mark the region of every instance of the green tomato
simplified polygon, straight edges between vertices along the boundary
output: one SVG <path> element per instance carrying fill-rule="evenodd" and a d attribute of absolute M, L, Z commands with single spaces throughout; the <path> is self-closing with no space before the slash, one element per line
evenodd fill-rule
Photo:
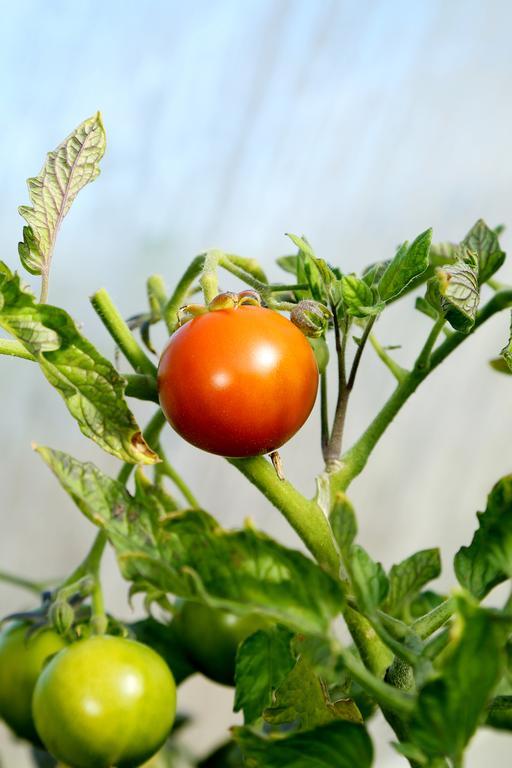
<path fill-rule="evenodd" d="M 30 624 L 15 621 L 0 632 L 0 716 L 19 737 L 29 740 L 37 746 L 40 742 L 33 721 L 31 707 L 33 691 L 46 659 L 66 647 L 66 641 L 51 629 L 44 629 L 33 634 L 29 633 Z"/>
<path fill-rule="evenodd" d="M 212 680 L 224 685 L 232 686 L 234 681 L 236 656 L 239 644 L 249 636 L 258 630 L 268 628 L 270 624 L 269 620 L 257 615 L 238 617 L 227 612 L 212 608 L 206 605 L 187 601 L 182 604 L 173 624 L 188 657 L 196 669 Z"/>
<path fill-rule="evenodd" d="M 95 636 L 76 643 L 63 650 L 46 666 L 37 683 L 33 699 L 33 714 L 37 730 L 48 751 L 58 760 L 73 768 L 133 768 L 141 765 L 159 750 L 170 732 L 176 714 L 176 688 L 173 676 L 163 659 L 149 647 L 135 641 L 113 636 Z"/>

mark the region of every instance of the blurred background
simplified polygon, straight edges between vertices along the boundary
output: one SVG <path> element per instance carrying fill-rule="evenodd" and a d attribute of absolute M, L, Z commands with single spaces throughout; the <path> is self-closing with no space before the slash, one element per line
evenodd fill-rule
<path fill-rule="evenodd" d="M 512 6 L 505 0 L 387 0 L 219 0 L 116 2 L 19 0 L 1 5 L 0 48 L 1 140 L 0 255 L 14 268 L 22 225 L 16 206 L 28 202 L 25 179 L 37 173 L 47 153 L 83 119 L 101 109 L 109 143 L 98 181 L 83 191 L 62 228 L 54 261 L 49 300 L 68 309 L 99 348 L 110 355 L 113 348 L 87 300 L 92 291 L 106 286 L 126 317 L 145 308 L 145 277 L 157 271 L 172 286 L 193 256 L 208 246 L 258 258 L 273 279 L 282 279 L 274 259 L 290 250 L 283 232 L 305 233 L 319 255 L 348 272 L 392 255 L 397 244 L 433 225 L 435 240 L 460 240 L 479 216 L 491 225 L 512 223 L 511 111 L 510 107 Z M 350 489 L 360 520 L 360 541 L 387 567 L 420 548 L 441 544 L 445 574 L 436 586 L 448 590 L 454 583 L 451 560 L 458 546 L 469 541 L 491 485 L 511 468 L 512 382 L 490 370 L 486 361 L 499 352 L 509 334 L 506 316 L 495 318 L 453 356 L 411 400 L 375 450 L 364 476 Z M 0 435 L 4 452 L 0 468 L 0 567 L 41 580 L 67 574 L 82 557 L 95 534 L 30 448 L 32 439 L 95 461 L 106 471 L 116 472 L 116 462 L 82 437 L 60 399 L 33 365 L 4 357 L 0 361 Z M 224 461 L 191 448 L 168 430 L 165 441 L 172 459 L 207 509 L 231 527 L 251 514 L 257 525 L 293 546 L 297 541 L 277 512 Z M 186 738 L 202 751 L 223 740 L 231 723 L 232 692 L 197 677 L 183 685 L 179 704 L 197 719 Z M 347 443 L 354 439 L 393 388 L 392 377 L 368 349 L 348 418 Z M 396 356 L 404 364 L 413 360 L 430 322 L 414 311 L 411 296 L 388 310 L 375 331 L 381 342 L 402 345 Z M 305 428 L 282 452 L 287 476 L 312 495 L 314 473 L 320 469 L 318 417 L 315 412 Z M 495 732 L 483 731 L 469 749 L 468 768 L 509 765 L 510 741 Z M 108 608 L 126 619 L 133 618 L 113 557 L 105 562 Z M 378 719 L 372 725 L 380 768 L 407 766 L 389 747 L 392 732 Z M 25 749 L 0 728 L 0 762 L 4 768 L 27 768 Z M 0 614 L 32 605 L 26 593 L 0 585 Z M 153 409 L 135 403 L 136 414 L 143 422 Z M 223 275 L 222 288 L 237 288 L 235 280 Z M 505 249 L 512 244 L 508 230 L 502 238 Z M 510 266 L 499 275 L 511 279 Z"/>

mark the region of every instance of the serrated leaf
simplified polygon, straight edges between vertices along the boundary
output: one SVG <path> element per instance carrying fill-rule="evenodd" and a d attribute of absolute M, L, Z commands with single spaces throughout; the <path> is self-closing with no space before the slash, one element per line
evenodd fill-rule
<path fill-rule="evenodd" d="M 19 276 L 12 274 L 5 264 L 0 263 L 0 327 L 14 337 L 35 357 L 47 379 L 63 398 L 70 413 L 75 418 L 82 433 L 93 440 L 105 450 L 123 461 L 134 463 L 155 463 L 159 458 L 145 442 L 139 427 L 124 398 L 126 381 L 79 331 L 71 318 L 63 309 L 43 304 L 36 304 L 33 294 L 21 287 Z"/>
<path fill-rule="evenodd" d="M 501 674 L 504 664 L 504 647 L 512 626 L 512 617 L 475 605 L 461 596 L 458 600 L 458 619 L 453 629 L 451 642 L 444 654 L 438 677 L 426 683 L 420 690 L 411 723 L 410 735 L 411 741 L 429 756 L 447 756 L 455 760 L 460 759 L 467 744 L 482 718 L 482 713 Z"/>
<path fill-rule="evenodd" d="M 464 546 L 456 553 L 454 562 L 455 572 L 459 583 L 479 599 L 485 597 L 494 587 L 512 576 L 512 474 L 501 479 L 493 488 L 488 498 L 485 512 L 477 513 L 479 526 L 469 546 Z"/>
<path fill-rule="evenodd" d="M 397 565 L 392 566 L 389 575 L 389 592 L 383 604 L 383 609 L 394 616 L 417 595 L 423 586 L 440 575 L 441 571 L 440 551 L 436 548 L 419 551 Z"/>
<path fill-rule="evenodd" d="M 376 301 L 372 290 L 365 281 L 359 278 L 354 274 L 342 276 L 340 283 L 340 287 L 342 298 L 347 314 L 356 317 L 365 317 L 378 314 L 385 308 L 382 302 Z"/>
<path fill-rule="evenodd" d="M 428 282 L 427 299 L 435 309 L 439 309 L 453 328 L 461 333 L 468 333 L 474 325 L 480 298 L 478 276 L 478 263 L 475 255 L 467 250 L 464 257 L 452 264 L 437 268 L 435 276 Z"/>
<path fill-rule="evenodd" d="M 259 719 L 266 707 L 270 706 L 273 693 L 283 681 L 295 664 L 295 658 L 291 649 L 292 633 L 284 627 L 277 626 L 266 630 L 260 630 L 250 636 L 240 645 L 237 656 L 235 677 L 236 687 L 234 710 L 236 712 L 243 710 L 245 723 L 250 724 Z"/>
<path fill-rule="evenodd" d="M 502 265 L 505 259 L 506 255 L 501 249 L 496 231 L 489 228 L 482 219 L 479 219 L 466 236 L 462 242 L 462 246 L 477 254 L 479 267 L 479 279 L 480 285 L 488 281 L 492 276 Z"/>
<path fill-rule="evenodd" d="M 48 270 L 60 224 L 68 212 L 79 191 L 87 184 L 95 179 L 100 172 L 99 163 L 104 153 L 106 145 L 106 138 L 100 114 L 97 114 L 81 123 L 56 149 L 48 154 L 44 165 L 39 175 L 27 181 L 32 206 L 20 206 L 18 210 L 29 226 L 23 229 L 23 242 L 19 243 L 19 253 L 22 264 L 31 274 L 40 274 Z"/>
<path fill-rule="evenodd" d="M 429 253 L 432 237 L 432 230 L 428 229 L 417 237 L 410 246 L 407 242 L 401 246 L 379 280 L 378 287 L 380 297 L 385 303 L 397 297 L 406 290 L 409 284 L 427 270 L 429 263 Z"/>
<path fill-rule="evenodd" d="M 381 564 L 374 561 L 366 551 L 359 545 L 354 545 L 351 550 L 349 570 L 355 594 L 362 609 L 368 613 L 373 613 L 386 597 L 389 589 L 389 585 L 387 577 Z"/>
<path fill-rule="evenodd" d="M 338 721 L 306 732 L 296 733 L 286 738 L 273 739 L 264 737 L 249 728 L 233 728 L 234 739 L 240 744 L 245 756 L 247 768 L 307 768 L 335 768 L 371 768 L 373 757 L 373 746 L 364 726 L 344 721 Z"/>
<path fill-rule="evenodd" d="M 264 720 L 272 725 L 293 725 L 296 730 L 305 731 L 341 719 L 356 722 L 362 722 L 362 717 L 354 702 L 349 699 L 342 700 L 338 702 L 331 702 L 327 690 L 315 673 L 307 658 L 301 657 L 275 692 L 272 706 L 267 708 L 263 714 Z"/>
<path fill-rule="evenodd" d="M 282 546 L 266 535 L 251 528 L 229 531 L 221 528 L 215 519 L 202 510 L 192 510 L 164 513 L 151 492 L 138 499 L 131 496 L 121 484 L 105 475 L 94 465 L 80 462 L 61 452 L 40 448 L 39 452 L 84 514 L 105 530 L 116 551 L 122 575 L 128 580 L 188 599 L 194 599 L 239 615 L 258 613 L 299 631 L 314 634 L 327 632 L 331 622 L 344 605 L 341 585 L 314 562 L 300 553 Z"/>

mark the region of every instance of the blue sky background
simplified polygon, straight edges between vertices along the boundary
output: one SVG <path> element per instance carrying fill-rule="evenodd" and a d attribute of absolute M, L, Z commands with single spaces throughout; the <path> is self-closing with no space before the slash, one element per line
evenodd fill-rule
<path fill-rule="evenodd" d="M 433 226 L 436 240 L 461 239 L 477 218 L 512 224 L 512 48 L 512 4 L 503 0 L 273 0 L 111 1 L 18 0 L 2 3 L 0 27 L 0 257 L 15 267 L 22 224 L 16 206 L 29 202 L 24 179 L 38 172 L 46 155 L 84 118 L 101 109 L 109 143 L 98 180 L 82 192 L 63 225 L 55 255 L 49 300 L 69 309 L 91 339 L 110 355 L 112 348 L 86 298 L 101 285 L 108 288 L 126 317 L 144 308 L 146 276 L 160 271 L 171 286 L 194 255 L 208 246 L 259 258 L 274 278 L 280 275 L 272 260 L 288 250 L 284 232 L 305 233 L 320 255 L 350 272 L 392 254 L 397 243 Z M 484 362 L 499 351 L 508 336 L 508 318 L 497 318 L 422 389 L 392 427 L 369 464 L 365 481 L 353 484 L 353 500 L 360 514 L 360 542 L 388 566 L 416 550 L 441 542 L 446 572 L 441 588 L 454 585 L 450 561 L 460 542 L 469 540 L 487 492 L 496 479 L 510 470 L 510 381 L 491 372 Z M 0 466 L 0 565 L 38 578 L 68 572 L 83 554 L 93 533 L 30 449 L 31 440 L 54 446 L 115 472 L 116 463 L 85 440 L 71 423 L 60 400 L 30 364 L 0 359 L 0 431 L 5 453 Z M 259 526 L 295 546 L 297 542 L 276 512 L 226 464 L 186 445 L 169 431 L 165 439 L 174 462 L 209 508 L 227 525 L 238 525 L 248 513 Z M 354 439 L 394 385 L 369 352 L 361 372 L 361 384 L 351 404 L 346 440 Z M 382 343 L 402 344 L 399 362 L 410 362 L 429 325 L 407 301 L 388 310 L 376 329 Z M 312 493 L 312 476 L 318 468 L 318 420 L 314 418 L 283 452 L 287 474 L 304 492 Z M 230 724 L 229 703 L 216 688 L 187 688 L 189 708 L 214 710 Z M 470 753 L 468 768 L 507 764 L 497 736 L 483 735 Z M 126 614 L 125 588 L 111 559 L 107 564 L 109 605 Z M 11 768 L 25 768 L 24 756 L 0 732 L 0 758 Z M 382 726 L 378 768 L 398 767 L 400 758 L 385 749 L 390 733 Z M 0 588 L 0 614 L 19 607 L 20 592 Z M 216 735 L 199 727 L 193 738 L 200 744 Z M 142 422 L 149 408 L 134 406 Z"/>

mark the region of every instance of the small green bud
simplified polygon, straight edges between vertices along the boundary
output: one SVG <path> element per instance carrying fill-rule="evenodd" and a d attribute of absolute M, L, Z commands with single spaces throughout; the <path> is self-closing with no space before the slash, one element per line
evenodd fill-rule
<path fill-rule="evenodd" d="M 75 617 L 74 611 L 71 605 L 66 601 L 62 600 L 58 600 L 50 606 L 48 617 L 51 624 L 59 634 L 64 635 L 70 630 L 73 625 Z"/>
<path fill-rule="evenodd" d="M 307 336 L 311 338 L 318 338 L 323 335 L 327 327 L 329 320 L 332 315 L 329 309 L 321 303 L 311 300 L 305 300 L 298 303 L 292 310 L 290 316 L 291 321 Z"/>

